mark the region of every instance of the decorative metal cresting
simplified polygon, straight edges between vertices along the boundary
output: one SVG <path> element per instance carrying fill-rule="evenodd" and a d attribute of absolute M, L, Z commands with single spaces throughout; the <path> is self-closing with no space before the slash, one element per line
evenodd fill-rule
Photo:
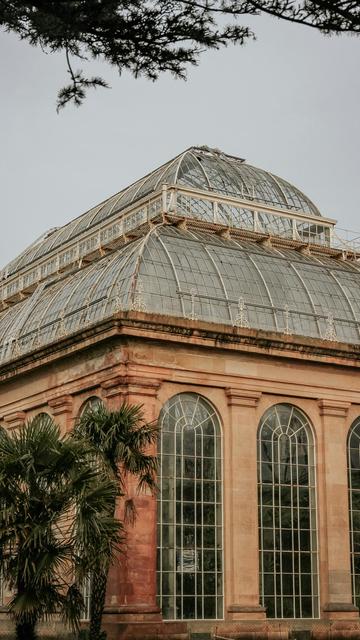
<path fill-rule="evenodd" d="M 36 331 L 34 339 L 32 345 L 33 348 L 37 348 L 41 346 L 40 331 L 40 326 L 38 326 Z"/>
<path fill-rule="evenodd" d="M 114 310 L 115 312 L 119 312 L 122 311 L 122 307 L 121 294 L 119 286 L 119 284 L 117 283 L 115 291 L 114 302 Z M 114 311 L 111 311 L 111 315 L 113 312 Z"/>
<path fill-rule="evenodd" d="M 91 299 L 90 295 L 88 295 L 85 300 L 85 305 L 86 309 L 85 314 L 85 320 L 86 324 L 90 324 L 90 315 Z"/>
<path fill-rule="evenodd" d="M 324 334 L 322 337 L 323 340 L 330 341 L 336 341 L 338 340 L 334 321 L 334 317 L 332 313 L 330 312 L 329 312 L 326 319 L 326 329 Z"/>
<path fill-rule="evenodd" d="M 196 320 L 198 319 L 198 315 L 195 310 L 195 306 L 197 294 L 197 291 L 195 287 L 190 288 L 190 304 L 191 306 L 190 310 L 190 314 L 186 316 L 188 320 L 189 319 L 192 320 Z"/>
<path fill-rule="evenodd" d="M 144 298 L 144 288 L 142 280 L 138 278 L 136 285 L 133 301 L 131 305 L 131 310 L 146 313 L 147 311 L 147 307 L 146 302 Z"/>
<path fill-rule="evenodd" d="M 238 308 L 237 314 L 234 321 L 233 326 L 235 327 L 248 328 L 250 327 L 248 319 L 247 308 L 244 301 L 243 297 L 239 297 L 237 308 Z"/>
<path fill-rule="evenodd" d="M 285 305 L 284 312 L 285 326 L 283 332 L 286 335 L 292 335 L 292 331 L 290 328 L 290 310 L 288 305 Z"/>
<path fill-rule="evenodd" d="M 60 316 L 59 327 L 58 325 L 57 336 L 59 337 L 63 337 L 66 335 L 65 320 L 64 322 L 65 314 L 63 309 Z"/>
<path fill-rule="evenodd" d="M 18 338 L 15 339 L 14 348 L 14 356 L 17 357 L 18 357 L 22 355 L 22 351 L 20 342 Z"/>

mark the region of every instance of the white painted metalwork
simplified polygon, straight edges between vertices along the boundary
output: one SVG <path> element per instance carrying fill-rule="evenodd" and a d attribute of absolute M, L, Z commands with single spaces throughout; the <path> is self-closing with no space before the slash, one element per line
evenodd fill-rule
<path fill-rule="evenodd" d="M 342 291 L 351 311 L 352 317 L 357 324 L 358 318 L 353 305 L 347 292 L 345 287 L 344 286 L 336 276 L 336 275 L 332 270 L 330 273 L 333 278 Z M 360 324 L 358 327 L 359 337 L 360 335 Z"/>
<path fill-rule="evenodd" d="M 337 335 L 334 321 L 334 317 L 332 313 L 330 312 L 329 312 L 326 319 L 326 330 L 323 336 L 322 337 L 323 340 L 328 341 L 336 341 L 337 339 Z"/>
<path fill-rule="evenodd" d="M 249 323 L 247 315 L 247 311 L 246 306 L 242 297 L 240 297 L 238 301 L 238 309 L 237 314 L 234 321 L 234 326 L 238 327 L 249 328 Z"/>
<path fill-rule="evenodd" d="M 289 404 L 278 404 L 267 410 L 260 422 L 258 434 L 259 535 L 260 557 L 260 590 L 262 603 L 267 609 L 267 616 L 271 618 L 315 618 L 319 616 L 319 592 L 317 542 L 316 487 L 314 441 L 311 426 L 306 416 L 297 408 Z"/>
<path fill-rule="evenodd" d="M 284 248 L 262 247 L 255 243 L 240 239 L 220 237 L 199 231 L 187 231 L 160 223 L 143 237 L 129 243 L 85 268 L 76 271 L 53 282 L 45 282 L 31 295 L 17 304 L 8 307 L 0 313 L 0 362 L 6 362 L 39 346 L 50 344 L 56 340 L 80 330 L 84 325 L 98 322 L 121 310 L 141 309 L 146 312 L 178 317 L 188 317 L 209 322 L 233 325 L 235 320 L 230 318 L 229 309 L 238 309 L 239 299 L 246 300 L 247 319 L 250 327 L 283 333 L 290 329 L 292 334 L 324 339 L 329 323 L 329 302 L 335 310 L 332 320 L 338 341 L 353 344 L 360 343 L 360 264 L 348 263 L 318 254 L 315 259 Z M 143 291 L 136 291 L 137 278 L 142 283 Z"/>
<path fill-rule="evenodd" d="M 320 337 L 321 335 L 321 326 L 319 320 L 318 315 L 316 312 L 315 305 L 309 290 L 306 284 L 306 282 L 304 278 L 299 271 L 299 270 L 293 262 L 291 262 L 290 265 L 291 269 L 295 272 L 298 278 L 301 282 L 303 286 L 304 292 L 305 292 L 313 312 L 313 317 L 315 320 Z"/>
<path fill-rule="evenodd" d="M 227 301 L 227 306 L 229 317 L 229 321 L 232 322 L 231 306 L 228 299 L 228 293 L 225 285 L 224 280 L 215 260 L 214 259 L 211 252 L 208 247 L 204 246 L 204 248 L 212 264 L 220 282 L 222 290 Z"/>
<path fill-rule="evenodd" d="M 60 337 L 64 337 L 66 335 L 65 318 L 65 314 L 63 309 L 60 314 L 60 321 L 58 327 L 57 335 Z"/>
<path fill-rule="evenodd" d="M 122 280 L 115 278 L 108 291 L 107 299 L 105 303 L 105 316 L 111 315 L 115 310 L 116 312 L 126 308 L 126 297 L 127 291 L 121 290 Z M 126 268 L 137 253 L 137 244 L 133 243 L 128 253 L 125 258 L 124 262 L 122 266 Z M 112 266 L 118 262 L 118 257 L 116 253 L 110 261 L 110 266 Z M 113 302 L 115 302 L 115 305 L 113 309 Z"/>
<path fill-rule="evenodd" d="M 39 264 L 43 275 L 56 272 L 56 258 L 60 258 L 61 269 L 76 260 L 79 254 L 79 241 L 82 256 L 103 244 L 98 235 L 106 227 L 112 227 L 116 215 L 119 225 L 118 237 L 122 234 L 125 221 L 133 228 L 131 222 L 132 214 L 154 199 L 161 199 L 161 185 L 165 183 L 172 189 L 192 193 L 195 200 L 203 195 L 214 208 L 220 202 L 231 201 L 235 203 L 246 202 L 255 215 L 258 209 L 257 204 L 276 215 L 293 216 L 303 220 L 308 229 L 315 228 L 314 217 L 318 219 L 319 234 L 333 227 L 333 222 L 322 218 L 313 203 L 297 189 L 283 180 L 265 171 L 252 167 L 241 160 L 226 155 L 219 151 L 200 147 L 189 149 L 164 165 L 68 224 L 45 235 L 41 242 L 37 242 L 32 245 L 2 270 L 1 275 L 8 280 L 17 274 L 32 273 L 33 281 L 39 281 L 40 273 L 36 268 Z M 5 295 L 11 295 L 11 287 L 9 282 L 4 286 Z M 309 239 L 322 242 L 320 238 L 312 238 L 309 230 Z M 21 286 L 19 277 L 16 286 Z M 234 219 L 232 226 L 238 226 Z"/>
<path fill-rule="evenodd" d="M 163 241 L 161 237 L 161 235 L 156 232 L 156 237 L 163 249 L 167 259 L 170 265 L 172 274 L 173 274 L 176 285 L 177 291 L 180 291 L 181 288 L 180 283 L 177 272 L 172 259 L 168 250 L 165 243 Z M 186 317 L 184 302 L 182 297 L 180 297 L 181 309 L 181 316 Z"/>
<path fill-rule="evenodd" d="M 15 340 L 14 351 L 14 356 L 17 357 L 21 356 L 22 352 L 21 346 L 18 339 Z"/>
<path fill-rule="evenodd" d="M 35 334 L 34 335 L 34 339 L 32 343 L 32 348 L 39 348 L 41 345 L 41 333 L 40 328 L 39 326 Z M 66 333 L 62 334 L 65 335 L 65 334 Z"/>
<path fill-rule="evenodd" d="M 360 236 L 359 231 L 350 230 L 337 227 L 332 229 L 332 246 L 336 247 L 350 254 L 356 254 L 360 253 Z"/>
<path fill-rule="evenodd" d="M 195 309 L 196 309 L 196 305 L 197 291 L 195 287 L 191 287 L 190 292 L 190 312 L 188 316 L 187 315 L 188 319 L 193 320 L 197 320 L 199 316 L 198 315 Z"/>
<path fill-rule="evenodd" d="M 13 358 L 79 330 L 85 324 L 93 324 L 119 310 L 139 309 L 176 317 L 184 317 L 233 325 L 232 310 L 241 297 L 246 301 L 247 318 L 250 327 L 319 338 L 330 335 L 327 308 L 334 309 L 333 326 L 338 341 L 358 344 L 360 340 L 360 266 L 356 252 L 359 234 L 348 237 L 344 245 L 344 259 L 326 250 L 333 239 L 337 247 L 342 245 L 333 231 L 334 221 L 321 217 L 317 209 L 305 195 L 284 180 L 246 164 L 243 160 L 206 147 L 193 147 L 62 228 L 47 233 L 2 270 L 0 280 L 0 362 L 9 362 Z M 202 232 L 166 227 L 168 222 L 178 224 L 178 215 L 194 220 Z M 287 248 L 278 242 L 275 248 L 246 240 L 257 232 L 256 241 L 264 242 L 264 235 L 280 237 L 288 242 Z M 326 247 L 314 257 L 298 253 L 289 247 L 301 250 L 300 239 L 309 247 L 315 244 Z M 139 297 L 136 283 L 139 278 L 144 290 Z M 110 259 L 104 256 L 105 251 L 111 255 Z"/>
<path fill-rule="evenodd" d="M 284 315 L 285 319 L 285 326 L 283 332 L 286 335 L 292 335 L 292 332 L 290 326 L 290 314 L 289 305 L 285 305 Z"/>
<path fill-rule="evenodd" d="M 136 287 L 134 297 L 132 304 L 132 310 L 146 313 L 147 309 L 146 300 L 145 302 L 144 293 L 144 286 L 142 280 L 138 278 L 136 283 Z"/>
<path fill-rule="evenodd" d="M 275 330 L 278 331 L 279 329 L 279 324 L 277 316 L 274 310 L 274 306 L 275 306 L 272 298 L 272 294 L 270 291 L 270 289 L 266 280 L 265 275 L 252 255 L 249 255 L 249 259 L 254 266 L 258 273 L 263 284 L 270 302 L 270 305 L 269 305 L 272 309 L 273 317 L 275 326 Z"/>
<path fill-rule="evenodd" d="M 159 447 L 160 467 L 158 509 L 158 600 L 164 619 L 223 619 L 223 541 L 222 518 L 222 474 L 221 435 L 219 418 L 210 404 L 202 397 L 193 393 L 181 393 L 171 398 L 162 409 L 159 419 L 161 433 Z"/>

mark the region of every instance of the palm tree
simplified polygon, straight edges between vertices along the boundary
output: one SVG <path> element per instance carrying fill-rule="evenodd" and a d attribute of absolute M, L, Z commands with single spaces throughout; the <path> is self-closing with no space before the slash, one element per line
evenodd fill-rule
<path fill-rule="evenodd" d="M 94 550 L 102 539 L 107 566 L 110 551 L 117 547 L 121 538 L 121 525 L 114 519 L 112 509 L 117 489 L 115 483 L 100 470 L 89 466 L 89 450 L 82 440 L 60 435 L 60 429 L 48 415 L 42 414 L 29 421 L 21 430 L 9 432 L 0 427 L 0 572 L 13 593 L 8 610 L 15 622 L 17 640 L 32 640 L 36 638 L 36 624 L 59 612 L 64 621 L 77 630 L 83 605 L 83 600 L 78 586 L 92 567 Z M 97 557 L 97 565 L 101 565 L 101 558 Z"/>
<path fill-rule="evenodd" d="M 142 405 L 131 405 L 125 402 L 115 411 L 110 411 L 102 404 L 88 408 L 79 418 L 74 430 L 75 438 L 80 438 L 86 440 L 91 444 L 97 464 L 118 484 L 118 495 L 126 496 L 126 480 L 129 475 L 136 476 L 138 492 L 149 488 L 153 493 L 156 488 L 156 472 L 157 468 L 156 457 L 148 453 L 151 446 L 157 439 L 158 430 L 156 424 L 144 422 Z M 109 567 L 109 561 L 106 566 L 98 567 L 92 575 L 92 583 L 90 599 L 90 640 L 99 640 L 101 631 L 101 621 L 105 603 L 106 589 Z M 130 519 L 135 517 L 136 513 L 133 501 L 129 498 L 125 503 L 125 513 Z M 113 500 L 113 514 L 115 514 L 116 500 Z"/>

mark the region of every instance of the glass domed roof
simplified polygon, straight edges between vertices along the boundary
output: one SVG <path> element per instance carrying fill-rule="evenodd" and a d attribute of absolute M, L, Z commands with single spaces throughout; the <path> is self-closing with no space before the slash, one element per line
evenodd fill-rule
<path fill-rule="evenodd" d="M 224 195 L 266 204 L 273 207 L 296 211 L 300 211 L 309 215 L 320 216 L 320 212 L 307 196 L 298 189 L 286 181 L 264 170 L 251 166 L 243 160 L 206 147 L 193 147 L 177 157 L 173 163 L 160 178 L 161 182 L 180 184 L 218 193 Z M 145 183 L 142 188 L 147 188 Z"/>
<path fill-rule="evenodd" d="M 0 315 L 0 363 L 93 325 L 120 311 L 139 311 L 166 316 L 171 324 L 171 317 L 206 321 L 210 323 L 245 327 L 356 344 L 360 344 L 360 264 L 336 260 L 325 255 L 307 256 L 288 248 L 266 247 L 243 239 L 223 238 L 209 232 L 180 229 L 163 223 L 152 228 L 146 235 L 125 245 L 110 255 L 76 272 L 56 280 L 40 284 L 34 293 L 25 300 L 3 311 Z M 333 333 L 329 338 L 329 328 Z"/>
<path fill-rule="evenodd" d="M 207 147 L 192 147 L 120 192 L 116 194 L 64 226 L 47 233 L 41 241 L 33 244 L 2 270 L 6 277 L 13 274 L 33 262 L 108 220 L 134 203 L 159 190 L 163 184 L 178 185 L 239 199 L 254 204 L 258 203 L 272 208 L 304 213 L 308 216 L 320 217 L 319 211 L 309 198 L 293 185 L 267 171 L 251 166 L 241 159 Z"/>

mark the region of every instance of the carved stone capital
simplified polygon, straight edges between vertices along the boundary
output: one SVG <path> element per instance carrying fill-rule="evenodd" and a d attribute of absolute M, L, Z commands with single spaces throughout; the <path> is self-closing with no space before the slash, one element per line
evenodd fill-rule
<path fill-rule="evenodd" d="M 256 408 L 261 397 L 261 392 L 239 389 L 231 388 L 227 388 L 225 391 L 227 397 L 227 401 L 229 406 L 236 406 L 249 407 Z"/>
<path fill-rule="evenodd" d="M 156 398 L 161 382 L 158 380 L 152 380 L 135 376 L 115 376 L 115 377 L 105 380 L 101 384 L 104 396 L 108 398 L 114 396 L 125 396 L 132 395 Z"/>
<path fill-rule="evenodd" d="M 119 396 L 126 395 L 125 376 L 115 376 L 115 377 L 105 380 L 100 385 L 103 391 L 104 397 L 109 398 L 115 396 Z"/>
<path fill-rule="evenodd" d="M 68 413 L 72 413 L 73 403 L 72 396 L 70 395 L 58 396 L 60 397 L 53 398 L 48 401 L 48 404 L 52 411 L 53 415 L 59 415 Z"/>
<path fill-rule="evenodd" d="M 132 395 L 150 397 L 156 398 L 161 384 L 161 380 L 154 379 L 152 380 L 135 376 L 127 376 L 126 379 L 127 390 L 127 394 Z"/>
<path fill-rule="evenodd" d="M 346 418 L 350 407 L 352 403 L 329 399 L 318 399 L 318 404 L 321 417 L 322 416 L 330 416 L 335 417 Z"/>
<path fill-rule="evenodd" d="M 26 416 L 25 412 L 19 411 L 8 415 L 4 416 L 3 420 L 5 424 L 5 426 L 9 429 L 14 429 L 23 426 L 25 422 Z"/>

